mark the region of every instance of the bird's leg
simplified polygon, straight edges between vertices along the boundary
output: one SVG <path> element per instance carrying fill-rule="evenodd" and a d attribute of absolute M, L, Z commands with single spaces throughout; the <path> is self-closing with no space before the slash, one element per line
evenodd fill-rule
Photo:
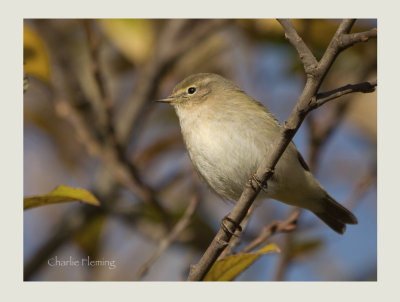
<path fill-rule="evenodd" d="M 229 214 L 225 216 L 224 217 L 221 222 L 221 227 L 225 232 L 234 236 L 238 237 L 239 236 L 234 233 L 236 229 L 240 232 L 242 231 L 242 227 L 235 221 L 231 218 L 230 219 Z M 234 225 L 234 229 L 235 228 L 233 232 L 229 229 L 225 223 L 225 219 L 226 220 L 230 222 Z"/>

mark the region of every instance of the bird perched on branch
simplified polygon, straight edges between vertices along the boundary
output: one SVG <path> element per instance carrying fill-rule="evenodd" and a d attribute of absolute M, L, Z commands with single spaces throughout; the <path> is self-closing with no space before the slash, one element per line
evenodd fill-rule
<path fill-rule="evenodd" d="M 170 103 L 174 108 L 179 118 L 182 135 L 191 160 L 195 168 L 208 186 L 222 198 L 230 200 L 238 200 L 245 186 L 253 172 L 257 169 L 280 132 L 281 126 L 271 112 L 257 101 L 248 95 L 232 82 L 216 74 L 202 73 L 189 76 L 177 85 L 170 96 L 160 101 Z M 306 163 L 292 141 L 287 147 L 277 164 L 273 176 L 269 181 L 264 197 L 272 198 L 290 205 L 310 210 L 336 232 L 343 234 L 346 228 L 346 224 L 357 224 L 357 219 L 351 212 L 331 197 L 311 173 Z"/>

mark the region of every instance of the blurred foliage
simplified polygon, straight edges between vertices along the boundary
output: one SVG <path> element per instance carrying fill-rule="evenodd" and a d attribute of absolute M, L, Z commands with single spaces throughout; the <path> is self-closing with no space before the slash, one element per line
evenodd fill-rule
<path fill-rule="evenodd" d="M 290 257 L 296 259 L 294 258 L 300 259 L 300 258 L 309 256 L 310 253 L 313 253 L 319 251 L 319 249 L 323 247 L 324 243 L 320 238 L 316 238 L 314 239 L 310 239 L 299 241 L 293 242 L 292 244 L 291 253 Z"/>
<path fill-rule="evenodd" d="M 152 20 L 140 19 L 103 19 L 98 21 L 107 38 L 121 51 L 121 53 L 133 63 L 140 64 L 146 61 L 152 53 L 156 39 L 154 24 Z"/>
<path fill-rule="evenodd" d="M 24 72 L 37 77 L 46 82 L 50 82 L 50 68 L 49 59 L 43 42 L 40 36 L 28 25 L 24 24 L 23 41 L 23 54 L 24 68 Z"/>
<path fill-rule="evenodd" d="M 27 76 L 25 75 L 24 74 L 23 83 L 23 92 L 25 93 L 29 86 L 29 80 Z"/>
<path fill-rule="evenodd" d="M 372 93 L 354 96 L 353 100 L 349 106 L 348 113 L 348 118 L 370 139 L 372 143 L 376 144 L 377 138 L 377 92 Z"/>
<path fill-rule="evenodd" d="M 28 197 L 24 198 L 24 210 L 36 207 L 47 205 L 76 201 L 80 201 L 92 205 L 98 206 L 101 204 L 98 200 L 93 194 L 86 190 L 77 188 L 72 188 L 64 185 L 60 185 L 54 190 L 48 194 L 40 196 Z"/>
<path fill-rule="evenodd" d="M 100 236 L 102 232 L 106 216 L 103 214 L 99 214 L 87 224 L 85 226 L 82 230 L 74 236 L 75 241 L 85 254 L 86 255 L 93 259 L 97 258 L 100 246 Z"/>

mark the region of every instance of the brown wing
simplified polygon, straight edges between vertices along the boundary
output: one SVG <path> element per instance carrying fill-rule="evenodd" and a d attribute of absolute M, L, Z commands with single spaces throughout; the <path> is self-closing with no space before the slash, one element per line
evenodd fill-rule
<path fill-rule="evenodd" d="M 298 150 L 297 152 L 297 156 L 299 161 L 302 166 L 306 171 L 310 171 L 310 170 L 307 164 L 302 156 Z"/>

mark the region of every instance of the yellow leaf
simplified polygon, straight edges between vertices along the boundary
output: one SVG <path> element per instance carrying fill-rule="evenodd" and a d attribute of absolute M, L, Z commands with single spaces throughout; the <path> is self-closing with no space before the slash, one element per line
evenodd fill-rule
<path fill-rule="evenodd" d="M 91 193 L 83 189 L 76 188 L 72 188 L 64 185 L 60 185 L 53 191 L 46 195 L 30 197 L 24 198 L 24 210 L 40 206 L 61 203 L 76 201 L 80 201 L 89 204 L 94 205 L 99 207 L 100 203 L 96 197 Z"/>
<path fill-rule="evenodd" d="M 134 63 L 139 64 L 146 60 L 151 53 L 154 46 L 155 38 L 155 32 L 153 24 L 151 20 L 141 19 L 103 19 L 99 21 L 101 26 L 105 34 L 123 54 L 123 55 Z"/>
<path fill-rule="evenodd" d="M 50 80 L 50 74 L 49 59 L 43 42 L 39 35 L 34 32 L 28 25 L 24 25 L 23 46 L 24 68 L 24 73 L 27 73 L 37 77 L 47 82 L 51 81 Z"/>
<path fill-rule="evenodd" d="M 228 256 L 221 260 L 216 261 L 207 274 L 204 279 L 204 281 L 232 281 L 242 272 L 248 267 L 262 255 L 272 253 L 276 253 L 280 252 L 279 248 L 273 243 L 265 246 L 254 253 L 240 254 L 232 255 Z"/>

